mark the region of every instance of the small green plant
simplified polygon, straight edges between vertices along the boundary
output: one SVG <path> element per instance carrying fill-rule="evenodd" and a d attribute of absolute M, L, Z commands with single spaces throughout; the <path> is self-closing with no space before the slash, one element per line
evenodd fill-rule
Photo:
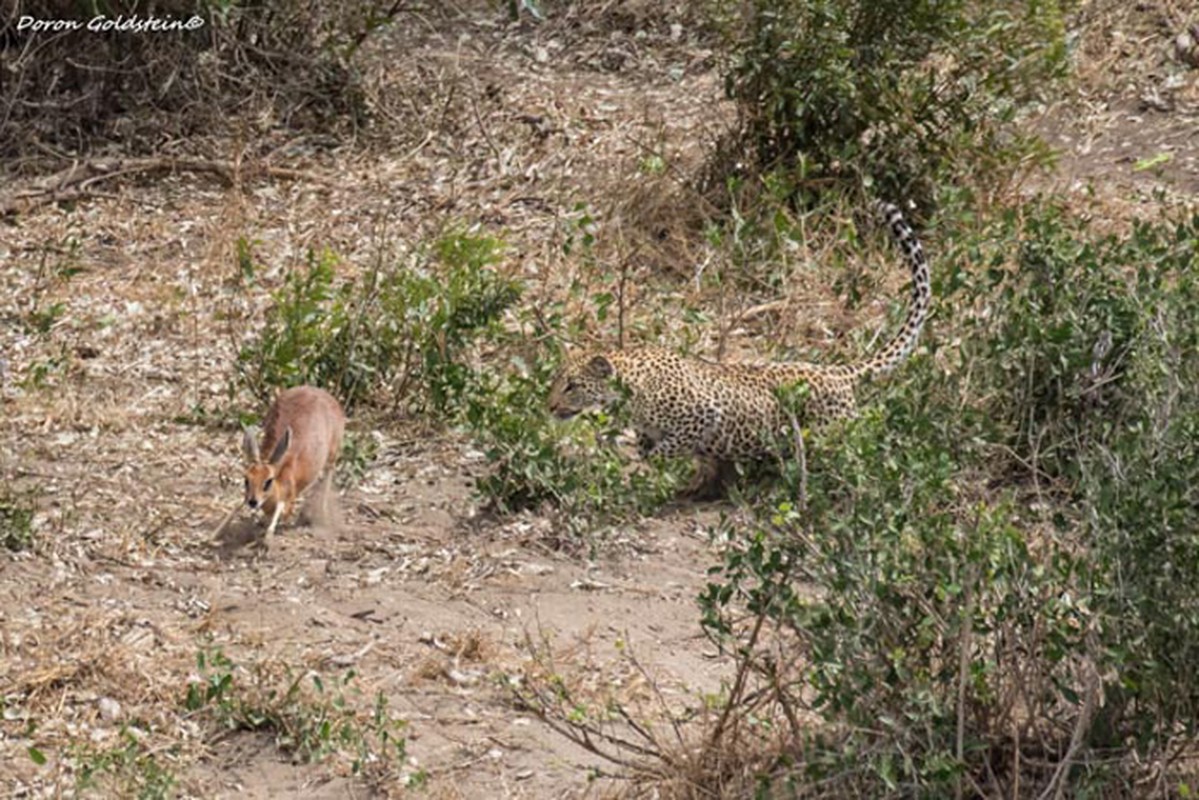
<path fill-rule="evenodd" d="M 72 758 L 76 765 L 76 789 L 81 792 L 101 791 L 108 796 L 135 797 L 141 800 L 164 800 L 174 796 L 177 778 L 165 763 L 161 753 L 152 750 L 143 743 L 143 734 L 135 734 L 131 729 L 122 729 L 121 734 L 124 743 L 108 749 L 81 747 L 73 751 Z"/>
<path fill-rule="evenodd" d="M 50 333 L 55 323 L 62 318 L 66 310 L 66 304 L 62 302 L 55 302 L 47 305 L 31 309 L 27 315 L 27 325 L 34 332 L 41 335 L 46 335 Z"/>
<path fill-rule="evenodd" d="M 353 703 L 361 695 L 354 685 L 355 673 L 351 670 L 327 685 L 325 678 L 311 671 L 276 670 L 262 663 L 247 671 L 234 663 L 219 650 L 197 653 L 197 677 L 190 682 L 182 704 L 187 711 L 206 716 L 219 729 L 273 732 L 278 747 L 304 761 L 321 762 L 333 757 L 348 759 L 352 773 L 375 779 L 400 772 L 406 757 L 405 721 L 391 714 L 384 694 L 378 692 L 368 712 L 355 710 Z"/>
<path fill-rule="evenodd" d="M 234 712 L 231 704 L 231 691 L 234 685 L 233 673 L 235 666 L 220 649 L 211 652 L 199 651 L 196 659 L 199 678 L 189 682 L 184 707 L 189 711 L 198 711 L 208 706 L 217 709 L 221 718 L 231 718 Z"/>
<path fill-rule="evenodd" d="M 22 386 L 28 389 L 42 389 L 52 384 L 56 378 L 65 374 L 68 368 L 69 360 L 66 354 L 61 351 L 57 354 L 34 360 L 28 366 L 24 377 L 21 382 Z"/>
<path fill-rule="evenodd" d="M 47 245 L 41 248 L 34 284 L 26 300 L 27 305 L 24 315 L 24 323 L 27 330 L 40 336 L 48 336 L 57 322 L 65 316 L 68 306 L 64 301 L 47 302 L 47 295 L 66 286 L 73 277 L 83 271 L 77 264 L 80 247 L 79 242 L 75 237 L 68 237 L 61 244 Z"/>
<path fill-rule="evenodd" d="M 0 547 L 12 551 L 32 549 L 35 544 L 34 518 L 36 507 L 34 499 L 30 494 L 18 492 L 8 487 L 2 487 L 0 491 Z"/>

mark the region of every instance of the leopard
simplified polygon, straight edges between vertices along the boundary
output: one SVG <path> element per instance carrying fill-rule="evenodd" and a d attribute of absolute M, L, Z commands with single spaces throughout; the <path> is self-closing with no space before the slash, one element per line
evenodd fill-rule
<path fill-rule="evenodd" d="M 889 233 L 903 257 L 911 276 L 910 300 L 903 325 L 875 355 L 847 364 L 825 364 L 796 361 L 723 363 L 683 356 L 666 348 L 647 346 L 608 350 L 586 350 L 568 355 L 550 384 L 548 407 L 555 419 L 567 420 L 587 411 L 626 402 L 642 459 L 691 457 L 697 460 L 696 476 L 686 494 L 701 498 L 720 496 L 736 462 L 778 457 L 778 439 L 797 428 L 819 432 L 857 414 L 856 389 L 866 376 L 888 374 L 897 368 L 914 350 L 931 308 L 930 266 L 922 244 L 896 204 L 876 199 L 870 208 Z M 783 401 L 788 387 L 804 387 L 797 418 L 796 404 Z"/>

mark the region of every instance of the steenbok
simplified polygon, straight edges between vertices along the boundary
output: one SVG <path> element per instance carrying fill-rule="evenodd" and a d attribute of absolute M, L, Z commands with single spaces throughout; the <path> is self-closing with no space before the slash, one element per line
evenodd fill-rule
<path fill-rule="evenodd" d="M 253 511 L 260 510 L 271 519 L 263 539 L 273 534 L 281 518 L 290 519 L 297 499 L 323 476 L 320 492 L 321 520 L 327 520 L 331 481 L 344 434 L 345 415 L 338 401 L 326 391 L 310 386 L 300 386 L 280 392 L 263 421 L 263 435 L 260 448 L 254 427 L 244 430 L 243 449 L 245 460 L 245 503 Z M 269 455 L 264 462 L 262 452 Z"/>

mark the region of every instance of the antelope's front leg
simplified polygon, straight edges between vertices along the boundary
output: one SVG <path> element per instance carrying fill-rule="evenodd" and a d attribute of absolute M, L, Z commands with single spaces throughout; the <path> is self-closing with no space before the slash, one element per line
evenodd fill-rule
<path fill-rule="evenodd" d="M 284 511 L 284 504 L 280 503 L 276 503 L 271 520 L 264 535 L 264 538 L 274 535 L 279 521 Z"/>

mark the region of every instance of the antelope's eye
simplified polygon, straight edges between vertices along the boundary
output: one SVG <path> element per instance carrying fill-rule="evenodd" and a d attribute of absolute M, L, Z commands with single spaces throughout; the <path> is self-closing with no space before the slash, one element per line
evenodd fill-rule
<path fill-rule="evenodd" d="M 245 490 L 248 492 L 250 488 L 250 483 L 248 477 L 243 479 Z"/>
<path fill-rule="evenodd" d="M 273 478 L 269 478 L 264 481 L 263 486 L 263 491 L 268 491 L 271 487 L 273 483 Z"/>

